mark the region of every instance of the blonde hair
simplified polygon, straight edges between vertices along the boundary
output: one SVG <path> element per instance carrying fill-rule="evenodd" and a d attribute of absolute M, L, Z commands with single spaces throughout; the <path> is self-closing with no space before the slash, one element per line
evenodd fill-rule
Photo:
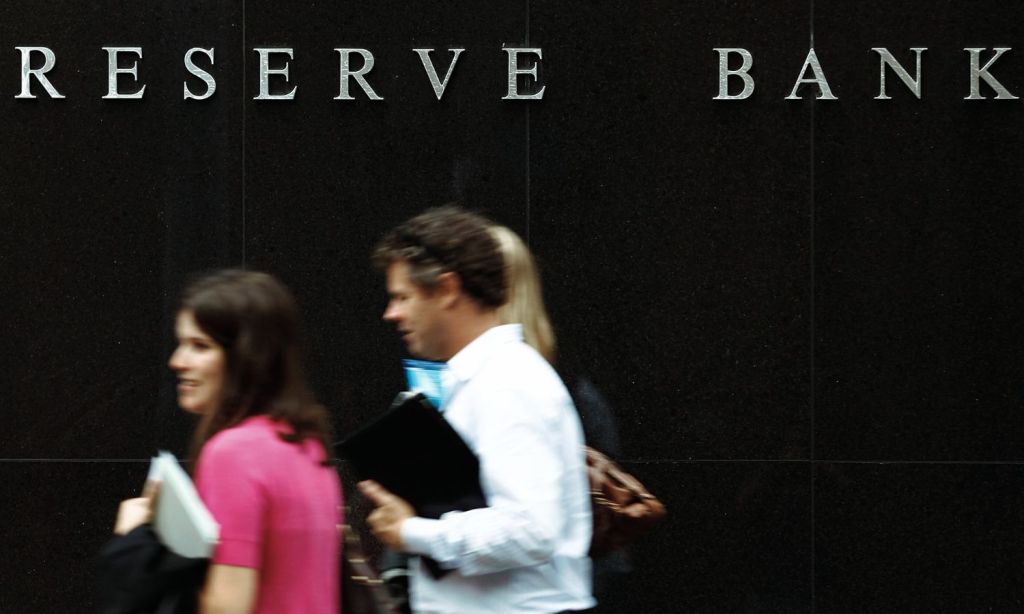
<path fill-rule="evenodd" d="M 534 348 L 550 363 L 554 363 L 556 343 L 553 330 L 543 300 L 539 275 L 532 255 L 520 237 L 507 227 L 495 225 L 488 228 L 497 245 L 504 261 L 507 301 L 497 310 L 501 323 L 518 323 L 522 325 L 525 342 Z"/>

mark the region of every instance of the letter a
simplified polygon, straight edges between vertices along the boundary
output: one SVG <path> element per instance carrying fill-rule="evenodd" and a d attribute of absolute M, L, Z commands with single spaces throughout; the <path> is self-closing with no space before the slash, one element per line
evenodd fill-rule
<path fill-rule="evenodd" d="M 789 100 L 797 100 L 803 98 L 797 95 L 797 91 L 802 84 L 817 84 L 820 94 L 816 99 L 823 100 L 835 100 L 838 98 L 833 95 L 828 83 L 821 68 L 819 61 L 813 48 L 811 48 L 800 72 L 800 76 L 795 84 L 791 94 L 784 99 Z M 806 78 L 805 76 L 809 66 L 814 74 L 813 78 Z"/>

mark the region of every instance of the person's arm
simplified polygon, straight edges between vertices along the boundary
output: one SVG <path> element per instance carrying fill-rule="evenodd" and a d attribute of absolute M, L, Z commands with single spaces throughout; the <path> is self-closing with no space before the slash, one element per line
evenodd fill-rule
<path fill-rule="evenodd" d="M 206 583 L 200 597 L 199 614 L 250 614 L 255 604 L 258 582 L 258 573 L 257 569 L 229 565 L 215 564 L 210 566 Z"/>
<path fill-rule="evenodd" d="M 374 531 L 389 545 L 411 553 L 429 556 L 446 568 L 458 568 L 463 575 L 477 575 L 544 563 L 552 558 L 558 535 L 573 512 L 565 509 L 564 474 L 582 467 L 564 467 L 559 452 L 567 446 L 580 448 L 581 441 L 563 441 L 569 434 L 558 428 L 560 408 L 551 408 L 552 403 L 569 403 L 568 399 L 547 398 L 533 390 L 490 391 L 487 397 L 486 417 L 480 415 L 475 433 L 482 474 L 486 474 L 491 493 L 488 507 L 462 512 L 452 512 L 437 520 L 409 517 L 402 508 L 407 505 L 403 500 L 391 501 L 392 493 L 377 492 L 376 505 L 386 502 Z"/>
<path fill-rule="evenodd" d="M 120 503 L 113 532 L 117 535 L 126 535 L 139 526 L 150 523 L 152 520 L 153 512 L 151 499 L 144 497 L 138 497 L 124 500 Z"/>
<path fill-rule="evenodd" d="M 115 522 L 114 533 L 118 535 L 126 535 L 139 526 L 153 522 L 156 500 L 159 490 L 159 483 L 147 481 L 141 497 L 123 500 L 120 504 Z"/>
<path fill-rule="evenodd" d="M 219 541 L 214 551 L 204 587 L 200 596 L 200 614 L 248 614 L 253 610 L 257 597 L 260 570 L 262 566 L 266 498 L 261 478 L 259 452 L 249 442 L 230 437 L 209 442 L 201 452 L 196 471 L 196 485 L 201 498 L 220 527 Z"/>

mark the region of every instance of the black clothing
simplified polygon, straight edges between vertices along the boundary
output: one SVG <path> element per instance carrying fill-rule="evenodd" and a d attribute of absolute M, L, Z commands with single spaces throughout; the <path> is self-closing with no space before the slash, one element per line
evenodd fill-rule
<path fill-rule="evenodd" d="M 160 543 L 150 525 L 143 525 L 122 536 L 116 536 L 101 549 L 97 560 L 98 586 L 100 598 L 99 614 L 195 614 L 198 608 L 198 595 L 205 579 L 209 560 L 182 557 L 173 553 Z"/>

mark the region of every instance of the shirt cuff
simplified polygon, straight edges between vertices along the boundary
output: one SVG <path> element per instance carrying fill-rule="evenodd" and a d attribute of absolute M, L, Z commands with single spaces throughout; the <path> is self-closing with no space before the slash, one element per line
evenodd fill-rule
<path fill-rule="evenodd" d="M 440 529 L 438 520 L 415 517 L 403 521 L 401 528 L 401 537 L 406 553 L 430 556 L 433 545 L 436 541 Z"/>

